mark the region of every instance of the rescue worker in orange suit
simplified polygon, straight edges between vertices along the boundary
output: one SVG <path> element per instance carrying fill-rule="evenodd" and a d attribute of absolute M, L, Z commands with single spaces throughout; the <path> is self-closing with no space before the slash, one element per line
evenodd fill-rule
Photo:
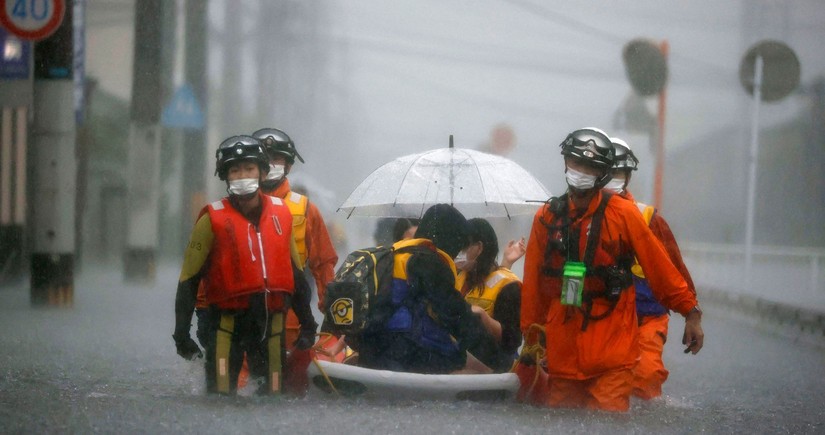
<path fill-rule="evenodd" d="M 496 261 L 499 253 L 497 236 L 493 228 L 487 220 L 480 218 L 468 219 L 470 245 L 460 252 L 454 261 L 459 270 L 455 285 L 472 308 L 473 313 L 478 316 L 485 328 L 495 339 L 495 348 L 485 350 L 469 348 L 470 352 L 478 357 L 495 372 L 502 373 L 509 371 L 513 364 L 517 350 L 521 343 L 520 321 L 521 281 L 508 267 L 524 253 L 518 250 L 518 245 L 514 241 L 509 244 L 505 255 L 507 266 L 499 266 Z M 482 355 L 491 355 L 493 359 L 485 361 Z"/>
<path fill-rule="evenodd" d="M 665 306 L 686 317 L 683 339 L 688 352 L 697 353 L 702 347 L 701 311 L 694 293 L 668 258 L 664 248 L 647 226 L 634 204 L 601 189 L 610 179 L 614 153 L 609 137 L 598 129 L 588 128 L 574 131 L 561 143 L 566 169 L 567 193 L 557 198 L 551 198 L 535 215 L 525 257 L 521 318 L 522 333 L 527 334 L 532 324 L 541 324 L 545 327 L 549 392 L 545 403 L 551 407 L 585 408 L 624 412 L 629 409 L 634 367 L 639 357 L 638 332 L 634 289 L 630 268 L 635 257 L 647 272 L 654 296 Z"/>
<path fill-rule="evenodd" d="M 335 267 L 338 257 L 323 218 L 317 207 L 305 196 L 291 190 L 287 177 L 296 159 L 304 163 L 291 138 L 284 131 L 274 128 L 266 128 L 255 131 L 252 135 L 264 145 L 269 158 L 270 171 L 260 186 L 264 193 L 281 199 L 287 204 L 293 216 L 293 232 L 302 267 L 308 266 L 314 278 L 317 290 L 319 310 L 323 308 L 323 299 L 327 284 L 333 280 Z M 299 323 L 295 313 L 289 311 L 287 318 L 287 343 L 292 343 L 299 331 Z"/>
<path fill-rule="evenodd" d="M 647 400 L 660 396 L 662 386 L 669 374 L 662 359 L 662 354 L 668 331 L 669 311 L 657 301 L 641 267 L 636 261 L 631 269 L 636 293 L 636 308 L 639 326 L 639 344 L 642 357 L 634 368 L 633 395 Z M 631 179 L 632 171 L 637 170 L 638 160 L 626 142 L 618 138 L 611 138 L 616 155 L 612 171 L 612 178 L 605 188 L 635 204 L 653 233 L 664 246 L 671 261 L 685 280 L 691 292 L 696 293 L 692 279 L 683 260 L 676 240 L 668 224 L 654 207 L 636 201 L 627 187 Z"/>
<path fill-rule="evenodd" d="M 268 159 L 260 141 L 249 136 L 233 136 L 222 142 L 216 153 L 216 174 L 227 183 L 228 196 L 205 207 L 192 232 L 183 263 L 175 301 L 176 322 L 173 337 L 179 355 L 190 360 L 203 354 L 189 334 L 199 283 L 203 282 L 205 300 L 208 306 L 202 343 L 206 347 L 205 369 L 207 392 L 230 394 L 236 393 L 238 377 L 245 353 L 253 376 L 260 380 L 259 394 L 280 394 L 285 350 L 283 333 L 285 312 L 291 306 L 300 317 L 301 333 L 294 346 L 305 350 L 312 346 L 317 326 L 311 312 L 309 286 L 300 267 L 292 233 L 292 215 L 282 200 L 262 194 L 259 189 L 260 176 L 269 169 Z"/>

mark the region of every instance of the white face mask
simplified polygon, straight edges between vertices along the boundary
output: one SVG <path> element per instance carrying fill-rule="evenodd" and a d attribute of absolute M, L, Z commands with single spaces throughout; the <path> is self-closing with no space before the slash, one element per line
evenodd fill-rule
<path fill-rule="evenodd" d="M 466 249 L 461 251 L 460 251 L 454 260 L 454 262 L 457 268 L 461 268 L 467 261 L 467 254 Z"/>
<path fill-rule="evenodd" d="M 284 177 L 285 173 L 285 165 L 279 164 L 270 164 L 270 169 L 265 179 L 267 181 L 276 181 L 280 180 Z"/>
<path fill-rule="evenodd" d="M 597 177 L 593 175 L 589 175 L 568 167 L 565 174 L 568 186 L 581 190 L 587 190 L 593 188 L 595 184 Z"/>
<path fill-rule="evenodd" d="M 606 184 L 604 188 L 613 192 L 617 194 L 620 194 L 624 192 L 625 184 L 625 180 L 621 179 L 613 178 Z"/>
<path fill-rule="evenodd" d="M 256 178 L 248 178 L 244 179 L 231 180 L 229 181 L 228 192 L 232 195 L 239 195 L 237 196 L 247 195 L 253 193 L 257 191 L 259 187 L 259 180 Z"/>

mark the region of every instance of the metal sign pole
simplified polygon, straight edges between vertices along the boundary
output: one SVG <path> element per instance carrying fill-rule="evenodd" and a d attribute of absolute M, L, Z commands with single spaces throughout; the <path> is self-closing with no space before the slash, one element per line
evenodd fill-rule
<path fill-rule="evenodd" d="M 450 171 L 449 175 L 450 191 L 450 205 L 453 206 L 454 196 L 454 174 L 453 170 L 454 160 L 454 148 L 453 135 L 450 135 L 449 138 L 450 160 Z"/>
<path fill-rule="evenodd" d="M 665 167 L 665 134 L 666 114 L 667 92 L 667 84 L 665 81 L 659 93 L 658 100 L 656 139 L 656 151 L 654 181 L 654 208 L 661 210 L 663 205 L 663 175 Z M 667 40 L 661 42 L 660 47 L 663 59 L 667 62 L 669 51 L 669 45 Z"/>
<path fill-rule="evenodd" d="M 754 223 L 758 156 L 759 132 L 759 115 L 761 103 L 763 72 L 763 59 L 761 55 L 757 55 L 755 59 L 754 74 L 754 89 L 753 93 L 754 101 L 751 126 L 751 138 L 749 162 L 748 197 L 746 223 L 745 254 L 745 291 L 750 287 L 751 277 Z"/>

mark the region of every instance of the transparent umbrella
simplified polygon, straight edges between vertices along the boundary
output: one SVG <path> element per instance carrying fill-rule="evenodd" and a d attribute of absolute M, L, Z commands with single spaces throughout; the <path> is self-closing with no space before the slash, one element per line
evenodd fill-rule
<path fill-rule="evenodd" d="M 534 213 L 540 204 L 551 196 L 549 191 L 526 170 L 514 162 L 500 156 L 453 146 L 400 157 L 378 168 L 359 184 L 337 211 L 353 216 L 390 217 L 420 217 L 428 207 L 438 203 L 451 204 L 468 216 L 477 217 L 501 217 Z"/>

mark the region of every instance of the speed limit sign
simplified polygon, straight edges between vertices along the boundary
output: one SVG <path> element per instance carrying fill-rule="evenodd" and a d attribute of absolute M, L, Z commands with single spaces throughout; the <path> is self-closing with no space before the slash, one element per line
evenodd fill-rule
<path fill-rule="evenodd" d="M 22 39 L 35 41 L 43 39 L 51 35 L 61 25 L 65 12 L 65 0 L 0 0 L 0 24 L 14 35 Z"/>

